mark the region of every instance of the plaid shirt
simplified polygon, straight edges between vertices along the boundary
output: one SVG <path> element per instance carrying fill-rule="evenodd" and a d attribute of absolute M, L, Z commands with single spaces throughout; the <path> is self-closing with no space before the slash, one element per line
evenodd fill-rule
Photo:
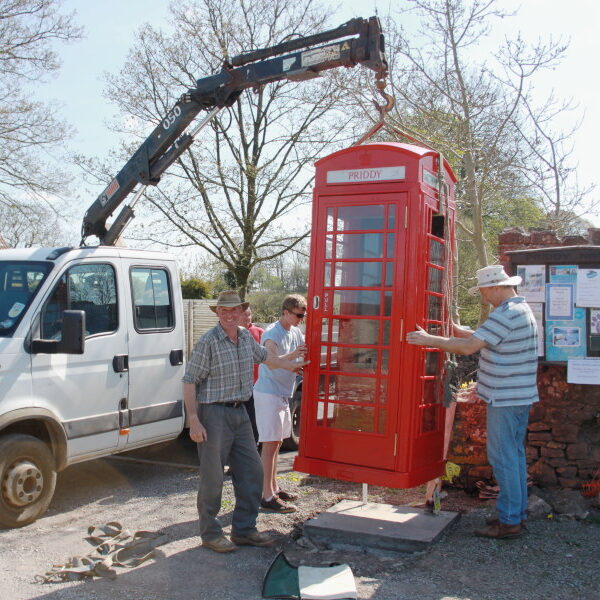
<path fill-rule="evenodd" d="M 183 382 L 198 385 L 197 401 L 201 403 L 247 401 L 252 394 L 253 380 L 253 364 L 263 363 L 267 357 L 267 350 L 255 341 L 248 330 L 242 327 L 238 327 L 238 340 L 237 344 L 232 341 L 221 326 L 219 323 L 199 339 L 187 364 Z"/>

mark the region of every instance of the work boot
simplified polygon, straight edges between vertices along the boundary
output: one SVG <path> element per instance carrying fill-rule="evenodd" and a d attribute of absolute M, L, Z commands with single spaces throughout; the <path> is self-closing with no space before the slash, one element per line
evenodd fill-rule
<path fill-rule="evenodd" d="M 508 525 L 498 521 L 496 523 L 475 531 L 475 536 L 497 539 L 512 539 L 521 536 L 524 530 L 521 524 L 512 525 Z"/>
<path fill-rule="evenodd" d="M 271 546 L 275 543 L 275 539 L 268 534 L 256 531 L 245 534 L 239 534 L 231 533 L 231 540 L 238 545 L 250 545 L 260 547 L 266 547 Z"/>
<path fill-rule="evenodd" d="M 498 517 L 490 517 L 485 520 L 486 525 L 495 525 L 500 522 Z M 527 520 L 523 519 L 520 524 L 523 529 L 527 530 Z"/>
<path fill-rule="evenodd" d="M 228 540 L 225 536 L 221 536 L 210 540 L 202 540 L 202 546 L 210 549 L 216 552 L 221 553 L 225 553 L 232 552 L 238 549 L 234 542 Z"/>

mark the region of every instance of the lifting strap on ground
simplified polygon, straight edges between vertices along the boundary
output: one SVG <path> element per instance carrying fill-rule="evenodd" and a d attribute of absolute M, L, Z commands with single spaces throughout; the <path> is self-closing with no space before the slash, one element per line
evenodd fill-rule
<path fill-rule="evenodd" d="M 114 567 L 133 568 L 155 556 L 155 548 L 168 542 L 167 536 L 159 532 L 145 531 L 137 531 L 132 534 L 119 523 L 115 521 L 101 526 L 90 526 L 87 531 L 86 541 L 95 547 L 88 555 L 71 557 L 63 564 L 55 565 L 43 575 L 36 575 L 35 580 L 39 583 L 51 583 L 89 579 L 96 577 L 116 578 L 118 573 Z"/>

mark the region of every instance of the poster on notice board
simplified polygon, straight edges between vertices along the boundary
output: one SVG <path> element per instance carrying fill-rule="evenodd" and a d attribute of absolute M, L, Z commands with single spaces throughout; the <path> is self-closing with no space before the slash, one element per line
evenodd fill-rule
<path fill-rule="evenodd" d="M 577 281 L 577 273 L 578 269 L 577 265 L 551 265 L 549 268 L 549 283 L 562 283 L 575 285 Z"/>
<path fill-rule="evenodd" d="M 586 338 L 586 312 L 584 308 L 575 308 L 572 320 L 547 320 L 545 325 L 546 343 L 546 361 L 552 361 L 563 362 L 575 358 L 585 358 L 587 341 Z"/>

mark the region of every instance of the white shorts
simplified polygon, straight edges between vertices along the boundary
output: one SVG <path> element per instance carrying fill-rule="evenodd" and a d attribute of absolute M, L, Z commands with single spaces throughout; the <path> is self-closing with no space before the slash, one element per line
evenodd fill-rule
<path fill-rule="evenodd" d="M 286 397 L 254 391 L 253 395 L 254 399 L 255 413 L 257 429 L 259 434 L 259 442 L 282 441 L 290 436 L 292 431 L 291 422 L 291 416 L 289 406 L 289 399 Z"/>

